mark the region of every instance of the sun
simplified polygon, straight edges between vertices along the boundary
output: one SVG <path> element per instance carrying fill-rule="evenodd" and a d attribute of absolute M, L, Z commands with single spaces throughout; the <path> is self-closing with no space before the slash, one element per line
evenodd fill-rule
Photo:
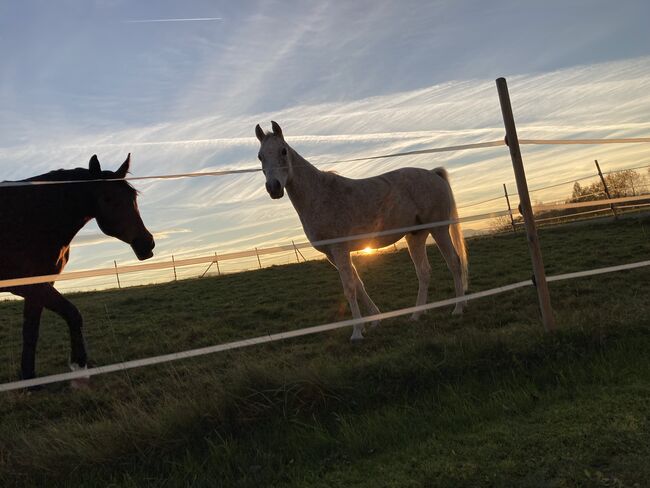
<path fill-rule="evenodd" d="M 373 254 L 375 251 L 375 249 L 368 247 L 367 247 L 362 250 L 362 252 L 365 254 Z"/>

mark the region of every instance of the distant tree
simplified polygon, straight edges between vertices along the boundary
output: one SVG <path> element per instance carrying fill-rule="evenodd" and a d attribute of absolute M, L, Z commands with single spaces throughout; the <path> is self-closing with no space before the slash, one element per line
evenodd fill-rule
<path fill-rule="evenodd" d="M 604 194 L 604 190 L 600 182 L 596 182 L 589 185 L 585 186 L 580 185 L 580 183 L 576 181 L 574 184 L 572 194 L 568 202 L 571 203 L 588 201 L 601 199 Z"/>
<path fill-rule="evenodd" d="M 489 227 L 491 233 L 499 233 L 503 232 L 512 231 L 512 226 L 510 216 L 506 215 L 502 215 L 492 219 L 490 222 Z M 515 217 L 515 222 L 517 219 Z"/>
<path fill-rule="evenodd" d="M 605 178 L 611 194 L 613 198 L 629 196 L 636 196 L 642 194 L 646 183 L 646 177 L 634 170 L 624 170 L 614 173 L 608 174 Z"/>
<path fill-rule="evenodd" d="M 647 180 L 645 176 L 634 170 L 623 170 L 605 175 L 605 181 L 612 198 L 641 195 L 646 193 L 645 189 Z M 574 184 L 572 194 L 568 203 L 589 201 L 602 199 L 605 195 L 602 183 L 599 181 L 583 187 L 577 180 Z"/>

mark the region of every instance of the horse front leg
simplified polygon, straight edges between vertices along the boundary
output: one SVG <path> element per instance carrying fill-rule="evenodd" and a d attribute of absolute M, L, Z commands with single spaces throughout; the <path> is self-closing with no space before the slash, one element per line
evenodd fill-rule
<path fill-rule="evenodd" d="M 22 336 L 23 334 L 23 346 L 21 360 L 21 379 L 30 379 L 36 377 L 35 368 L 35 362 L 36 350 L 39 334 L 40 320 L 43 307 L 38 302 L 31 298 L 26 297 L 24 303 L 23 320 L 24 318 Z"/>
<path fill-rule="evenodd" d="M 78 309 L 68 300 L 59 293 L 51 284 L 47 284 L 40 292 L 40 296 L 44 307 L 56 313 L 65 320 L 69 328 L 71 348 L 71 352 L 69 366 L 74 371 L 87 368 L 87 355 L 85 342 L 82 331 L 83 327 L 83 319 Z M 72 386 L 79 386 L 82 382 L 73 381 Z"/>
<path fill-rule="evenodd" d="M 353 269 L 357 286 L 357 297 L 360 297 L 366 309 L 370 315 L 376 315 L 381 313 L 379 309 L 373 301 L 366 292 L 365 287 L 354 266 L 351 268 Z M 370 323 L 370 327 L 373 329 L 379 325 L 380 320 L 376 320 Z"/>
<path fill-rule="evenodd" d="M 358 289 L 356 273 L 347 250 L 338 250 L 327 254 L 338 269 L 345 296 L 348 301 L 352 313 L 353 319 L 362 318 L 357 299 L 357 293 Z M 363 324 L 355 324 L 353 327 L 353 332 L 350 339 L 352 342 L 363 340 Z"/>

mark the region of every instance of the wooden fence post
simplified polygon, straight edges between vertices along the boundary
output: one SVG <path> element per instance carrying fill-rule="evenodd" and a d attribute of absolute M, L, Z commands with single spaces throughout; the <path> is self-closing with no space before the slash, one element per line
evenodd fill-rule
<path fill-rule="evenodd" d="M 546 279 L 543 261 L 529 195 L 527 183 L 513 114 L 507 84 L 505 78 L 498 78 L 496 82 L 506 134 L 506 143 L 509 148 L 516 180 L 520 203 L 521 211 L 524 221 L 534 274 L 534 283 L 536 287 L 542 316 L 543 323 L 547 331 L 554 331 L 556 326 L 550 299 L 548 284 Z"/>
<path fill-rule="evenodd" d="M 173 265 L 174 281 L 177 281 L 177 274 L 175 264 L 175 260 L 173 255 L 171 255 L 172 265 Z"/>
<path fill-rule="evenodd" d="M 262 269 L 261 261 L 260 258 L 259 253 L 257 248 L 256 246 L 255 251 L 257 258 L 260 270 L 261 269 Z"/>
<path fill-rule="evenodd" d="M 119 277 L 118 269 L 117 264 L 115 259 L 114 261 L 115 273 L 117 281 L 118 287 L 120 289 L 121 289 L 121 285 Z"/>
<path fill-rule="evenodd" d="M 516 228 L 514 219 L 512 211 L 508 193 L 507 190 L 506 185 L 504 182 L 503 187 L 506 200 L 512 228 L 513 232 L 516 232 Z"/>
<path fill-rule="evenodd" d="M 299 256 L 298 254 L 298 250 L 296 246 L 294 241 L 293 240 L 291 241 L 293 246 L 296 258 L 298 263 L 300 262 Z"/>
<path fill-rule="evenodd" d="M 612 199 L 605 179 L 602 173 L 601 169 L 597 160 L 594 160 L 599 175 L 606 195 L 608 199 Z M 618 219 L 618 217 L 614 204 L 610 204 L 610 207 L 613 213 L 615 219 Z"/>
<path fill-rule="evenodd" d="M 205 271 L 201 274 L 200 278 L 203 278 L 207 273 L 213 264 L 216 264 L 217 266 L 218 275 L 221 276 L 217 253 L 215 251 L 215 259 L 212 261 L 210 263 Z"/>

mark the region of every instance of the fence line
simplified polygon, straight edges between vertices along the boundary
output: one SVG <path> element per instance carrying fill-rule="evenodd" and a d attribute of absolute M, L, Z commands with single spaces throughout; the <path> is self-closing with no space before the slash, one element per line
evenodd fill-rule
<path fill-rule="evenodd" d="M 580 181 L 595 178 L 599 176 L 597 173 L 587 175 L 578 177 L 558 183 L 532 189 L 529 189 L 529 193 L 537 192 L 566 185 Z M 484 200 L 476 202 L 472 202 L 458 207 L 458 209 L 462 209 L 480 205 L 482 204 L 500 200 L 504 196 L 497 196 L 499 197 L 494 197 Z M 625 171 L 628 171 L 640 169 L 650 168 L 650 165 L 646 165 L 629 168 L 623 168 L 615 170 L 611 170 L 603 173 L 605 175 L 613 174 Z M 586 195 L 580 195 L 583 197 L 594 195 L 597 193 Z M 645 188 L 649 185 L 639 185 Z M 617 189 L 617 187 L 613 187 L 611 188 Z M 598 193 L 604 193 L 603 191 Z"/>
<path fill-rule="evenodd" d="M 195 357 L 298 337 L 329 331 L 364 323 L 392 318 L 451 305 L 462 302 L 495 295 L 533 285 L 532 279 L 519 282 L 466 295 L 462 297 L 447 299 L 419 306 L 408 307 L 392 311 L 354 319 L 350 319 L 296 330 L 272 334 L 206 347 L 152 357 L 134 360 L 65 373 L 51 375 L 43 377 L 0 384 L 0 391 L 8 391 L 82 378 L 142 367 Z M 633 269 L 650 266 L 650 260 L 595 269 L 561 274 L 547 277 L 547 281 L 553 282 Z"/>
<path fill-rule="evenodd" d="M 360 240 L 370 240 L 374 238 L 399 234 L 404 234 L 414 231 L 428 229 L 460 223 L 487 219 L 506 215 L 508 211 L 499 211 L 465 217 L 455 220 L 447 220 L 381 231 L 322 240 L 311 243 L 307 242 L 284 245 L 267 248 L 261 248 L 251 251 L 240 251 L 218 255 L 220 261 L 249 257 L 256 257 L 267 254 L 290 251 L 303 248 Z M 21 286 L 40 283 L 110 275 L 115 275 L 115 267 L 90 270 L 73 271 L 67 273 L 0 280 L 0 288 Z M 121 274 L 142 271 L 156 270 L 200 264 L 206 264 L 215 261 L 214 255 L 193 258 L 120 266 L 119 270 Z"/>
<path fill-rule="evenodd" d="M 644 195 L 607 199 L 595 200 L 579 202 L 556 204 L 543 204 L 534 206 L 535 211 L 544 211 L 566 209 L 574 208 L 591 207 L 601 205 L 608 205 L 612 204 L 646 200 L 650 200 L 650 194 Z"/>
<path fill-rule="evenodd" d="M 218 261 L 224 261 L 256 256 L 259 264 L 259 256 L 284 252 L 294 252 L 301 249 L 350 241 L 369 240 L 380 237 L 401 234 L 443 226 L 495 218 L 510 215 L 509 210 L 503 210 L 464 217 L 454 220 L 441 221 L 388 230 L 327 239 L 313 242 L 302 242 L 252 250 L 238 251 L 218 255 Z M 67 272 L 65 273 L 0 280 L 0 288 L 4 288 L 51 282 L 116 275 L 116 267 L 109 267 Z M 213 255 L 182 259 L 173 259 L 162 261 L 118 266 L 119 274 L 170 269 L 195 265 L 214 263 L 217 258 Z M 534 205 L 535 212 L 588 207 L 649 200 L 650 194 L 630 197 L 624 197 L 613 199 L 605 199 L 573 203 L 564 203 L 548 205 Z M 570 217 L 574 214 L 558 216 L 552 218 Z"/>
<path fill-rule="evenodd" d="M 618 138 L 610 139 L 606 138 L 584 139 L 520 139 L 518 143 L 529 145 L 591 145 L 614 144 L 639 143 L 650 143 L 650 137 L 640 137 L 638 138 Z"/>
<path fill-rule="evenodd" d="M 261 172 L 261 168 L 250 168 L 169 174 L 109 179 L 68 180 L 52 181 L 10 181 L 0 182 L 0 188 L 7 187 L 33 186 L 116 181 L 137 181 L 157 179 L 173 179 L 212 176 L 221 176 Z M 380 155 L 329 161 L 316 164 L 322 166 L 336 164 L 417 155 L 473 149 L 497 147 L 505 145 L 505 140 L 484 142 L 424 149 Z M 552 140 L 540 139 L 523 139 L 519 141 L 520 144 L 537 145 L 555 145 L 578 144 L 583 145 L 639 143 L 650 143 L 650 138 L 619 138 L 615 139 L 556 139 Z"/>
<path fill-rule="evenodd" d="M 603 208 L 595 210 L 575 213 L 569 214 L 560 215 L 538 219 L 534 219 L 538 223 L 542 223 L 547 222 L 552 220 L 556 220 L 566 218 L 570 218 L 592 214 L 603 212 L 607 212 L 612 211 L 608 208 Z M 522 222 L 515 222 L 516 225 L 522 225 Z"/>

